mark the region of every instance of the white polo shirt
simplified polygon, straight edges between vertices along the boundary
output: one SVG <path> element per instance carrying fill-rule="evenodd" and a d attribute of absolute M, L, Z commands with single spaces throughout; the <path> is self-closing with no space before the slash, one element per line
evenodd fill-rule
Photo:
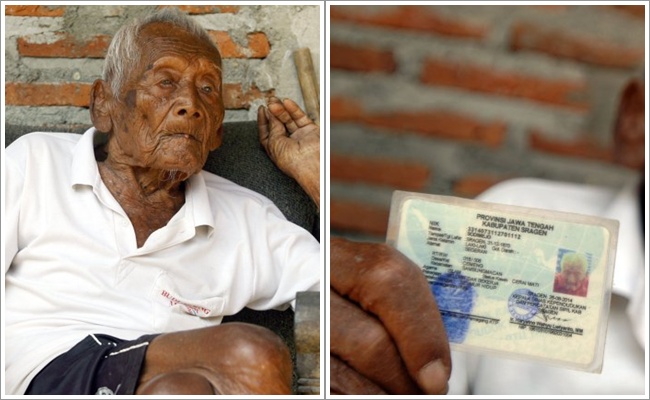
<path fill-rule="evenodd" d="M 5 379 L 7 394 L 23 394 L 33 377 L 49 362 L 91 333 L 103 333 L 126 339 L 134 339 L 144 334 L 184 330 L 219 324 L 223 316 L 234 314 L 246 307 L 261 310 L 281 307 L 293 301 L 297 291 L 318 290 L 320 275 L 320 245 L 309 232 L 288 221 L 267 198 L 206 171 L 193 176 L 187 181 L 185 204 L 166 226 L 153 233 L 141 248 L 137 248 L 134 230 L 128 217 L 101 180 L 93 150 L 94 128 L 82 135 L 58 133 L 35 133 L 21 137 L 6 149 L 5 278 Z"/>

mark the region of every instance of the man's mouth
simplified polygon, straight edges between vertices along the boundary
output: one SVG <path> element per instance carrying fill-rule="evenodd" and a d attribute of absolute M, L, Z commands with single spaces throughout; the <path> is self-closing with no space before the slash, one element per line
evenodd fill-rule
<path fill-rule="evenodd" d="M 182 139 L 199 141 L 196 137 L 190 134 L 180 132 L 182 133 L 174 133 L 166 135 L 172 138 L 177 138 Z"/>

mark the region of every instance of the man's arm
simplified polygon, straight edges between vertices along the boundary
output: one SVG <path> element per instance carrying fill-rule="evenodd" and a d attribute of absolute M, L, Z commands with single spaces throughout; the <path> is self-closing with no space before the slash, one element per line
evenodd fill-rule
<path fill-rule="evenodd" d="M 268 108 L 260 106 L 258 110 L 258 128 L 261 142 L 272 161 L 286 174 L 296 180 L 320 209 L 320 129 L 303 111 L 296 103 L 289 99 L 281 101 L 273 96 L 268 102 Z"/>
<path fill-rule="evenodd" d="M 451 370 L 450 350 L 442 321 L 433 296 L 426 281 L 419 268 L 395 249 L 386 245 L 356 243 L 333 237 L 331 241 L 331 279 L 330 298 L 331 348 L 330 352 L 332 393 L 349 394 L 411 393 L 442 394 L 447 392 L 447 383 Z M 261 142 L 270 157 L 283 172 L 297 180 L 317 205 L 320 198 L 320 130 L 293 101 L 270 98 L 268 109 L 262 106 L 258 110 L 258 124 Z"/>

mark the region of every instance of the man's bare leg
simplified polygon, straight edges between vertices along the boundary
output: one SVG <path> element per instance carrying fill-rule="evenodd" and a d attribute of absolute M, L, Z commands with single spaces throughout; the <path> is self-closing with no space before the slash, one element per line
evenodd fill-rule
<path fill-rule="evenodd" d="M 258 326 L 240 323 L 229 323 L 218 326 L 194 330 L 163 334 L 155 338 L 149 345 L 137 389 L 135 394 L 291 394 L 292 364 L 289 350 L 281 339 L 268 329 Z"/>

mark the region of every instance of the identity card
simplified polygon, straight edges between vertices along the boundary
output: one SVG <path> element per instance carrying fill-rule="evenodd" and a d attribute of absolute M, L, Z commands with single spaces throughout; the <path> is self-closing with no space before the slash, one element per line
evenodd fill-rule
<path fill-rule="evenodd" d="M 619 221 L 583 215 L 489 203 L 453 197 L 396 191 L 392 200 L 387 241 L 422 268 L 437 302 L 452 348 L 468 351 L 542 361 L 590 372 L 601 372 Z"/>

